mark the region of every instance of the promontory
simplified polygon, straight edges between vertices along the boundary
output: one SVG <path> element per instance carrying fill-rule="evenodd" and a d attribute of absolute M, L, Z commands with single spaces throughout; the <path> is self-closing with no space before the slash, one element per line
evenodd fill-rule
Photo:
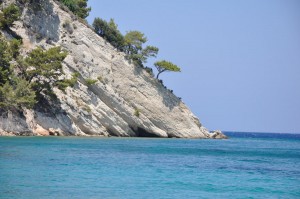
<path fill-rule="evenodd" d="M 136 137 L 215 138 L 224 138 L 221 132 L 210 133 L 199 121 L 199 120 L 180 99 L 164 86 L 162 82 L 153 75 L 152 71 L 128 56 L 126 52 L 119 49 L 105 38 L 98 34 L 92 26 L 88 25 L 84 19 L 73 12 L 60 1 L 48 0 L 2 0 L 0 7 L 0 94 L 0 135 L 44 135 L 105 136 Z"/>

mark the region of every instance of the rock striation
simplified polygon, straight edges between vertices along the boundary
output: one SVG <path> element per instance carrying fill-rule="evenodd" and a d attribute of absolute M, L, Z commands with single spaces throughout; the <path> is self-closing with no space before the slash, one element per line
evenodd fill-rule
<path fill-rule="evenodd" d="M 49 101 L 37 106 L 34 110 L 25 110 L 21 112 L 14 112 L 0 113 L 0 135 L 65 135 L 86 136 L 90 135 L 97 136 L 125 136 L 193 138 L 212 138 L 212 134 L 200 123 L 198 119 L 179 98 L 167 89 L 156 79 L 144 69 L 131 63 L 125 58 L 125 54 L 118 51 L 86 25 L 69 12 L 64 10 L 60 4 L 52 0 L 39 0 L 38 7 L 23 6 L 21 21 L 16 21 L 12 30 L 23 38 L 23 51 L 28 52 L 38 46 L 46 49 L 56 46 L 60 46 L 69 53 L 64 61 L 63 66 L 66 77 L 70 78 L 75 71 L 80 74 L 76 86 L 72 88 L 68 87 L 65 92 L 58 89 L 54 89 L 59 101 L 53 102 Z M 85 82 L 87 78 L 97 80 L 96 84 L 90 85 Z M 13 0 L 4 0 L 4 5 L 14 2 Z"/>

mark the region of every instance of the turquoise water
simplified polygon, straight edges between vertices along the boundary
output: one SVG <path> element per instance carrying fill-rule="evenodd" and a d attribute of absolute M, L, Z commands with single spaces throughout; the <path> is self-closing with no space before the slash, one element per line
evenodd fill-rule
<path fill-rule="evenodd" d="M 267 138 L 261 137 L 237 136 L 227 140 L 200 140 L 178 139 L 118 138 L 89 138 L 67 137 L 0 137 L 0 198 L 75 198 L 165 198 L 175 199 L 190 198 L 300 198 L 300 137 Z"/>

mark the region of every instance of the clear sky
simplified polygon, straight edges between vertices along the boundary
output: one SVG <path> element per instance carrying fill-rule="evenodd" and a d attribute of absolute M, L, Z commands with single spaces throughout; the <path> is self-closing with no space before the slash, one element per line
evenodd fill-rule
<path fill-rule="evenodd" d="M 292 0 L 180 0 L 89 0 L 89 5 L 93 8 L 88 19 L 90 24 L 96 16 L 107 20 L 114 18 L 121 32 L 125 34 L 128 30 L 139 30 L 147 36 L 149 45 L 157 46 L 160 50 L 158 59 L 167 59 L 182 67 L 182 73 L 162 73 L 160 77 L 169 89 L 173 89 L 175 94 L 181 98 L 200 119 L 204 126 L 211 130 L 216 129 L 238 131 L 273 132 L 295 132 L 300 133 L 300 0 Z M 151 67 L 151 60 L 147 65 Z"/>

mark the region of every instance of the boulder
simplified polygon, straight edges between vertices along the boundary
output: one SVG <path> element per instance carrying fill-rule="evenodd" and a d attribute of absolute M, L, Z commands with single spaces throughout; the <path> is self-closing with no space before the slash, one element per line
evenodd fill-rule
<path fill-rule="evenodd" d="M 221 132 L 223 131 L 217 130 L 213 131 L 212 131 L 210 135 L 210 138 L 215 139 L 228 139 L 228 137 L 224 134 Z"/>

